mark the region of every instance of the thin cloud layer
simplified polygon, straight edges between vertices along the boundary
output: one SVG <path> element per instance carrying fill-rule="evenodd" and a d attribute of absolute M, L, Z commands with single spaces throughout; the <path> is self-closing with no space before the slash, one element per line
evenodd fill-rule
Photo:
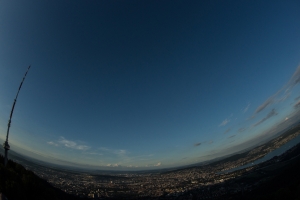
<path fill-rule="evenodd" d="M 300 106 L 300 102 L 299 100 L 296 104 L 295 102 L 294 108 L 299 108 Z"/>
<path fill-rule="evenodd" d="M 300 65 L 299 65 L 294 73 L 287 83 L 279 90 L 273 95 L 267 99 L 264 103 L 259 106 L 258 107 L 255 111 L 255 115 L 256 114 L 260 112 L 270 105 L 276 102 L 283 101 L 288 98 L 290 93 L 289 92 L 291 89 L 299 83 L 300 83 Z M 279 99 L 275 99 L 279 96 L 283 94 L 285 96 Z"/>
<path fill-rule="evenodd" d="M 223 120 L 219 126 L 224 126 L 230 122 L 230 119 L 227 119 Z"/>
<path fill-rule="evenodd" d="M 126 150 L 119 149 L 121 150 L 115 150 L 115 152 L 114 153 L 120 156 L 122 156 L 128 153 L 127 152 Z"/>
<path fill-rule="evenodd" d="M 253 125 L 254 127 L 257 126 L 270 118 L 278 114 L 275 109 L 272 109 L 268 114 L 268 115 Z"/>
<path fill-rule="evenodd" d="M 77 144 L 75 141 L 68 140 L 63 137 L 61 137 L 58 142 L 60 144 L 64 146 L 65 147 L 73 149 L 82 150 L 86 150 L 91 148 L 89 146 Z"/>
<path fill-rule="evenodd" d="M 229 139 L 235 137 L 237 135 L 233 135 L 229 137 L 227 138 Z"/>
<path fill-rule="evenodd" d="M 47 144 L 55 146 L 58 146 L 58 144 L 52 141 L 48 141 L 50 142 L 47 142 Z"/>
<path fill-rule="evenodd" d="M 161 161 L 160 163 L 159 161 L 157 164 L 148 164 L 144 166 L 146 167 L 158 167 L 162 165 Z"/>
<path fill-rule="evenodd" d="M 251 104 L 249 102 L 248 105 L 243 109 L 243 113 L 246 113 L 248 110 Z"/>
<path fill-rule="evenodd" d="M 78 144 L 77 142 L 65 139 L 64 137 L 60 137 L 60 138 L 57 142 L 49 141 L 46 143 L 53 146 L 61 146 L 66 147 L 71 149 L 82 150 L 84 151 L 90 149 L 90 147 L 86 145 Z"/>
<path fill-rule="evenodd" d="M 201 145 L 201 143 L 197 143 L 193 145 L 196 146 L 194 147 L 199 146 Z"/>
<path fill-rule="evenodd" d="M 288 83 L 289 86 L 292 87 L 293 87 L 299 83 L 300 83 L 300 64 L 292 76 Z"/>
<path fill-rule="evenodd" d="M 238 131 L 240 133 L 244 132 L 247 128 L 243 127 L 244 128 L 239 128 Z"/>
<path fill-rule="evenodd" d="M 96 155 L 100 156 L 104 155 L 102 153 L 94 152 L 87 152 L 86 154 L 92 155 Z"/>
<path fill-rule="evenodd" d="M 270 97 L 261 105 L 256 109 L 255 113 L 259 113 L 260 112 L 264 109 L 269 105 L 273 103 L 274 101 L 274 99 L 277 94 L 276 92 L 276 94 Z"/>
<path fill-rule="evenodd" d="M 228 133 L 231 129 L 232 128 L 228 128 L 224 133 L 224 134 Z"/>
<path fill-rule="evenodd" d="M 281 98 L 277 100 L 278 102 L 282 102 L 286 100 L 291 94 L 291 92 L 289 92 L 286 94 Z"/>
<path fill-rule="evenodd" d="M 123 167 L 121 165 L 117 164 L 108 164 L 105 166 L 110 167 Z"/>
<path fill-rule="evenodd" d="M 99 147 L 98 149 L 103 152 L 106 152 L 110 154 L 114 154 L 120 156 L 124 156 L 129 153 L 127 152 L 129 151 L 122 149 L 111 149 L 104 147 Z"/>

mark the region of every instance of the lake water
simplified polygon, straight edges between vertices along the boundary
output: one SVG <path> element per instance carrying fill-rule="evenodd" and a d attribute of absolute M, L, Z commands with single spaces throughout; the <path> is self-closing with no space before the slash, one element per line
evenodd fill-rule
<path fill-rule="evenodd" d="M 274 156 L 278 156 L 282 154 L 291 148 L 296 145 L 300 142 L 300 135 L 299 135 L 293 139 L 280 147 L 269 153 L 264 156 L 264 157 L 254 161 L 245 165 L 240 166 L 229 170 L 219 172 L 219 174 L 228 173 L 238 170 L 239 170 L 252 166 L 259 164 L 268 160 L 274 157 Z"/>

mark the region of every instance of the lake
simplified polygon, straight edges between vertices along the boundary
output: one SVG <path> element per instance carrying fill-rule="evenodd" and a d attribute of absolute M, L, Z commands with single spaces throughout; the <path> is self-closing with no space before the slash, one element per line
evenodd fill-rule
<path fill-rule="evenodd" d="M 230 173 L 234 171 L 239 170 L 252 166 L 259 164 L 268 160 L 269 160 L 275 156 L 278 156 L 282 154 L 291 148 L 296 145 L 300 142 L 300 135 L 298 135 L 298 136 L 288 142 L 277 149 L 265 155 L 264 157 L 254 161 L 245 165 L 240 166 L 232 169 L 219 172 L 219 174 Z"/>

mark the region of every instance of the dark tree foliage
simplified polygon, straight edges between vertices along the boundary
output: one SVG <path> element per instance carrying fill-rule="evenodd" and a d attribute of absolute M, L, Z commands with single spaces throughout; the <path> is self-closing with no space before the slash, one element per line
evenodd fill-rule
<path fill-rule="evenodd" d="M 52 186 L 47 182 L 36 175 L 31 171 L 27 170 L 21 165 L 9 160 L 6 167 L 3 166 L 4 161 L 4 157 L 0 154 L 0 193 L 2 193 L 10 200 L 20 200 L 18 199 L 27 200 L 62 200 L 60 199 L 69 200 L 75 200 L 80 198 L 68 194 Z"/>

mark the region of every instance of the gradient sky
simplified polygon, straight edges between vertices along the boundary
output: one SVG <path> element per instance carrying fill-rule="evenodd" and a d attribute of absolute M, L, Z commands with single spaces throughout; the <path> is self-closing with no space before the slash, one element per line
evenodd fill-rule
<path fill-rule="evenodd" d="M 298 120 L 300 80 L 300 1 L 146 1 L 59 1 L 17 0 L 15 1 L 0 1 L 0 139 L 4 140 L 11 107 L 21 80 L 28 66 L 32 66 L 23 85 L 15 108 L 9 140 L 11 149 L 48 162 L 103 169 L 147 169 L 171 167 L 190 164 L 232 153 L 258 143 L 264 136 L 276 133 L 276 125 L 286 126 Z"/>

